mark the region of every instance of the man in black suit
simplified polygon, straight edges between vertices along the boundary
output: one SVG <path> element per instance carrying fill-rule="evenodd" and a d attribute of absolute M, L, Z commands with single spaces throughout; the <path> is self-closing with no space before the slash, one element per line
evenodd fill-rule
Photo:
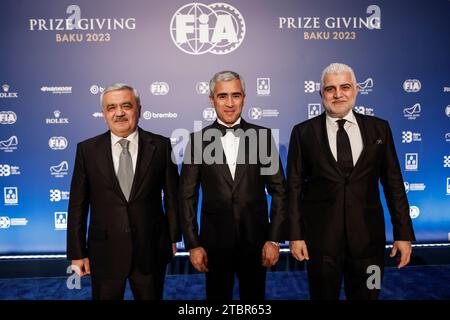
<path fill-rule="evenodd" d="M 377 299 L 384 267 L 385 231 L 384 217 L 378 186 L 381 180 L 393 227 L 394 241 L 390 256 L 394 257 L 400 251 L 399 269 L 409 263 L 411 252 L 411 241 L 415 240 L 408 202 L 390 128 L 388 122 L 375 117 L 361 115 L 353 112 L 358 89 L 353 70 L 348 65 L 333 63 L 324 69 L 322 76 L 321 98 L 326 111 L 319 116 L 296 125 L 292 131 L 288 155 L 287 176 L 288 180 L 290 241 L 292 255 L 299 260 L 307 259 L 308 278 L 311 299 L 338 299 L 342 280 L 344 279 L 346 298 L 351 299 Z"/>
<path fill-rule="evenodd" d="M 73 267 L 80 275 L 91 274 L 93 299 L 123 299 L 126 282 L 128 278 L 135 299 L 161 299 L 166 266 L 176 251 L 176 242 L 182 240 L 178 223 L 177 200 L 178 174 L 176 164 L 172 163 L 170 139 L 143 130 L 137 126 L 141 110 L 139 94 L 137 90 L 125 84 L 118 83 L 107 87 L 101 95 L 102 111 L 110 130 L 100 135 L 78 143 L 71 187 L 68 216 L 67 255 Z M 86 240 L 88 213 L 90 211 L 88 240 Z"/>
<path fill-rule="evenodd" d="M 235 274 L 239 280 L 239 291 L 241 300 L 264 299 L 266 268 L 277 263 L 279 256 L 279 242 L 287 239 L 283 229 L 286 212 L 286 185 L 283 171 L 276 146 L 269 129 L 248 123 L 241 118 L 245 95 L 244 81 L 237 72 L 223 71 L 214 75 L 210 82 L 210 101 L 217 114 L 217 120 L 211 125 L 198 132 L 191 134 L 190 140 L 186 148 L 180 179 L 180 202 L 181 224 L 185 244 L 190 254 L 190 260 L 197 271 L 206 272 L 206 295 L 208 300 L 231 300 Z M 197 209 L 200 186 L 202 191 L 200 234 L 198 234 Z M 269 220 L 266 187 L 268 193 L 272 196 Z"/>

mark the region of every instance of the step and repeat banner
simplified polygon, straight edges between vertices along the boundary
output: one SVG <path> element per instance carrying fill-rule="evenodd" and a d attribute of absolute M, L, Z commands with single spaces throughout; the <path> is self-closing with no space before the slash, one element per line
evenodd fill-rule
<path fill-rule="evenodd" d="M 242 74 L 246 82 L 246 103 L 242 117 L 251 122 L 276 129 L 282 159 L 285 166 L 290 133 L 295 124 L 323 113 L 319 94 L 321 70 L 331 62 L 342 62 L 353 66 L 361 89 L 357 99 L 356 112 L 383 118 L 390 122 L 404 177 L 418 242 L 449 242 L 450 236 L 450 4 L 448 0 L 421 1 L 241 0 L 191 2 L 178 0 L 157 1 L 141 0 L 120 1 L 116 0 L 81 1 L 73 0 L 2 0 L 0 6 L 0 191 L 0 255 L 65 253 L 67 212 L 71 177 L 77 142 L 108 130 L 100 109 L 100 93 L 109 83 L 124 82 L 136 87 L 141 93 L 142 113 L 139 124 L 144 129 L 170 137 L 177 157 L 181 159 L 187 134 L 211 123 L 216 116 L 208 101 L 209 80 L 216 71 L 230 69 Z M 393 240 L 389 217 L 386 212 L 387 238 Z"/>

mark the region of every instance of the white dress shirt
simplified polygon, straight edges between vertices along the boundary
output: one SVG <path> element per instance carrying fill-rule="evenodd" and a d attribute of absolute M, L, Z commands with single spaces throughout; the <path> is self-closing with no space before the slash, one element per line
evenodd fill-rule
<path fill-rule="evenodd" d="M 136 170 L 136 166 L 138 149 L 138 130 L 136 130 L 126 138 L 116 136 L 111 131 L 111 139 L 112 155 L 115 173 L 117 175 L 119 164 L 120 153 L 122 152 L 122 148 L 120 144 L 119 145 L 119 140 L 126 139 L 130 141 L 129 146 L 129 151 L 131 155 L 133 167 L 133 172 L 137 171 Z"/>
<path fill-rule="evenodd" d="M 336 139 L 338 128 L 337 120 L 343 119 L 347 120 L 344 125 L 344 129 L 349 137 L 352 153 L 353 165 L 355 165 L 363 149 L 363 145 L 362 136 L 357 122 L 355 116 L 351 110 L 345 117 L 341 118 L 333 118 L 327 114 L 326 117 L 326 127 L 330 148 L 333 155 L 337 162 L 337 146 Z"/>
<path fill-rule="evenodd" d="M 221 139 L 222 144 L 227 162 L 231 175 L 234 181 L 238 152 L 239 148 L 239 144 L 240 138 L 235 136 L 232 132 L 228 131 Z M 228 127 L 224 122 L 217 118 L 218 123 Z M 241 123 L 241 117 L 240 116 L 237 121 L 233 125 L 233 126 Z"/>

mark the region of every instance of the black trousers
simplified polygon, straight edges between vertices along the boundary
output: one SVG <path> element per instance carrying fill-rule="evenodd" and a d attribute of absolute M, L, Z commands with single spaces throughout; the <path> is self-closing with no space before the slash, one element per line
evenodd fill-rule
<path fill-rule="evenodd" d="M 123 300 L 126 286 L 126 282 L 128 278 L 133 296 L 135 300 L 161 300 L 163 296 L 163 291 L 166 267 L 166 265 L 160 267 L 157 271 L 151 274 L 141 274 L 137 268 L 133 268 L 128 277 L 124 279 L 106 279 L 91 277 L 92 293 L 93 300 Z"/>
<path fill-rule="evenodd" d="M 232 300 L 235 276 L 237 276 L 239 283 L 239 294 L 241 300 L 264 300 L 265 296 L 266 268 L 262 266 L 262 248 L 249 245 L 242 245 L 232 249 L 206 249 L 208 257 L 208 267 L 209 271 L 205 273 L 206 279 L 206 296 L 208 301 L 217 301 Z"/>
<path fill-rule="evenodd" d="M 316 256 L 310 255 L 310 259 L 307 264 L 310 298 L 314 300 L 338 300 L 341 288 L 342 280 L 344 281 L 344 289 L 347 300 L 377 300 L 379 295 L 380 290 L 376 286 L 375 277 L 379 275 L 379 283 L 381 284 L 384 268 L 384 254 L 372 257 L 361 259 L 352 258 L 347 249 L 343 251 L 342 255 L 334 257 L 324 255 L 320 256 Z M 375 273 L 380 270 L 379 274 Z"/>

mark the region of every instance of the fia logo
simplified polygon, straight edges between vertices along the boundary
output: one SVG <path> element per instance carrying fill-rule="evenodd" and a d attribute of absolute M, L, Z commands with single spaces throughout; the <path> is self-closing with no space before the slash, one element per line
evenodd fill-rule
<path fill-rule="evenodd" d="M 67 148 L 68 144 L 68 142 L 66 138 L 61 136 L 53 136 L 55 137 L 51 137 L 48 142 L 49 147 L 53 150 L 63 150 Z"/>
<path fill-rule="evenodd" d="M 215 121 L 217 117 L 217 116 L 216 112 L 214 108 L 208 107 L 210 108 L 205 108 L 203 111 L 203 118 L 207 121 Z"/>
<path fill-rule="evenodd" d="M 208 52 L 221 55 L 230 53 L 238 48 L 243 41 L 246 31 L 245 22 L 241 13 L 234 7 L 225 3 L 215 3 L 208 5 L 200 3 L 189 3 L 177 10 L 173 16 L 170 25 L 170 31 L 173 42 L 179 49 L 186 53 L 194 55 L 200 55 Z"/>
<path fill-rule="evenodd" d="M 164 82 L 153 82 L 150 87 L 150 90 L 153 95 L 164 95 L 168 94 L 169 90 L 169 86 L 168 83 Z"/>
<path fill-rule="evenodd" d="M 419 80 L 415 79 L 408 79 L 404 81 L 403 86 L 404 91 L 410 93 L 414 93 L 420 91 L 421 87 L 421 83 Z"/>
<path fill-rule="evenodd" d="M 14 124 L 17 120 L 17 115 L 12 111 L 0 111 L 0 124 Z"/>

